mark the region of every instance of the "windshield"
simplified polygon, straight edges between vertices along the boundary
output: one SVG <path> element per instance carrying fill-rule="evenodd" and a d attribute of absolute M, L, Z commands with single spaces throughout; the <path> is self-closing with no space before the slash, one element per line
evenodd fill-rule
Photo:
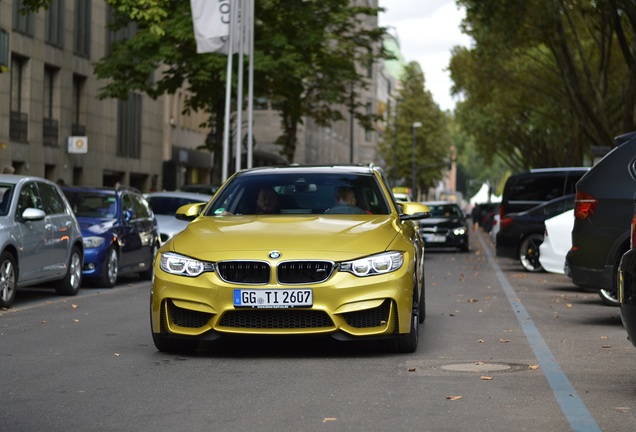
<path fill-rule="evenodd" d="M 365 214 L 390 214 L 389 206 L 375 177 L 371 175 L 333 173 L 307 173 L 292 172 L 273 175 L 260 175 L 238 176 L 233 179 L 214 200 L 212 204 L 207 210 L 206 215 L 281 214 L 321 214 L 325 213 L 340 214 L 352 213 Z M 341 199 L 344 193 L 351 198 L 345 202 Z"/>
<path fill-rule="evenodd" d="M 64 191 L 71 205 L 76 216 L 80 217 L 115 218 L 117 215 L 117 198 L 113 195 L 88 192 L 72 192 Z"/>

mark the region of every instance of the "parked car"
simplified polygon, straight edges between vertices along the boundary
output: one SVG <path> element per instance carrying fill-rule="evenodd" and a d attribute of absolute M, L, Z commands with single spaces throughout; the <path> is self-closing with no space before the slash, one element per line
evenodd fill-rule
<path fill-rule="evenodd" d="M 506 257 L 518 260 L 525 270 L 532 272 L 543 271 L 540 261 L 540 246 L 544 240 L 545 220 L 574 208 L 574 194 L 559 197 L 536 206 L 528 210 L 516 213 L 507 213 L 500 221 L 500 227 L 496 237 L 496 255 L 500 257 Z"/>
<path fill-rule="evenodd" d="M 493 217 L 492 226 L 489 232 L 489 236 L 493 243 L 494 244 L 496 244 L 496 236 L 499 231 L 500 225 L 500 218 L 499 209 L 497 208 L 495 212 Z"/>
<path fill-rule="evenodd" d="M 627 332 L 629 341 L 636 347 L 636 204 L 634 207 L 630 232 L 630 248 L 621 258 L 618 268 L 618 275 L 617 280 L 618 290 L 618 294 L 617 298 L 619 303 L 621 320 Z"/>
<path fill-rule="evenodd" d="M 417 348 L 419 325 L 425 319 L 424 246 L 415 221 L 429 216 L 427 207 L 419 203 L 395 204 L 387 181 L 377 168 L 350 165 L 337 166 L 311 166 L 262 167 L 238 172 L 228 179 L 208 204 L 189 204 L 178 210 L 177 216 L 192 222 L 162 246 L 155 262 L 155 274 L 151 296 L 151 332 L 156 348 L 161 351 L 192 351 L 202 340 L 213 340 L 223 335 L 330 335 L 340 341 L 378 338 L 386 349 L 399 352 L 412 352 Z M 341 187 L 353 188 L 356 204 L 337 204 L 337 193 Z"/>
<path fill-rule="evenodd" d="M 161 243 L 164 243 L 175 234 L 181 231 L 187 226 L 188 222 L 180 220 L 175 217 L 177 209 L 184 205 L 194 203 L 203 203 L 207 202 L 211 199 L 212 195 L 177 191 L 164 191 L 160 192 L 154 192 L 146 194 L 144 196 L 151 208 L 157 220 Z"/>
<path fill-rule="evenodd" d="M 84 264 L 82 272 L 84 278 L 106 288 L 115 286 L 118 276 L 126 274 L 138 274 L 143 280 L 151 280 L 153 275 L 153 259 L 159 246 L 159 233 L 156 219 L 146 200 L 138 190 L 130 188 L 73 187 L 65 186 L 63 190 L 69 201 L 80 225 L 84 244 Z"/>
<path fill-rule="evenodd" d="M 430 209 L 431 217 L 425 220 L 420 221 L 419 225 L 421 234 L 426 246 L 433 247 L 456 248 L 463 252 L 467 252 L 469 248 L 468 222 L 466 216 L 457 203 L 443 201 L 429 201 L 422 203 Z"/>
<path fill-rule="evenodd" d="M 633 199 L 636 188 L 636 134 L 630 133 L 615 138 L 617 145 L 598 162 L 576 185 L 575 218 L 572 234 L 572 247 L 565 258 L 573 283 L 579 287 L 597 290 L 604 304 L 618 306 L 617 288 L 618 282 L 616 277 L 620 260 L 624 253 L 629 249 L 630 235 L 630 228 L 633 212 Z"/>
<path fill-rule="evenodd" d="M 180 190 L 185 192 L 192 193 L 196 193 L 208 195 L 214 195 L 219 188 L 219 185 L 205 184 L 188 184 L 190 185 L 185 185 L 180 188 Z"/>
<path fill-rule="evenodd" d="M 506 181 L 502 197 L 500 209 L 500 217 L 502 221 L 507 213 L 516 213 L 528 210 L 540 204 L 565 195 L 574 194 L 577 182 L 589 171 L 590 167 L 559 167 L 557 168 L 548 168 L 534 169 L 512 175 Z"/>
<path fill-rule="evenodd" d="M 2 197 L 0 204 L 0 308 L 10 308 L 14 302 L 17 289 L 38 284 L 53 282 L 57 293 L 61 295 L 77 295 L 81 285 L 83 250 L 82 238 L 78 223 L 65 196 L 54 182 L 38 177 L 15 175 L 0 175 L 0 193 Z"/>
<path fill-rule="evenodd" d="M 567 253 L 571 247 L 571 234 L 574 221 L 574 209 L 570 210 L 545 220 L 545 228 L 544 239 L 539 248 L 539 261 L 544 270 L 548 272 L 563 274 L 565 273 L 565 258 Z"/>

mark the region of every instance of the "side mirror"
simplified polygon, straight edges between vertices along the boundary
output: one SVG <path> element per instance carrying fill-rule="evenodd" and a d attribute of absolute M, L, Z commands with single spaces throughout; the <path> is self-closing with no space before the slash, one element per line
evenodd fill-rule
<path fill-rule="evenodd" d="M 181 220 L 187 221 L 191 221 L 195 219 L 200 213 L 203 208 L 207 203 L 193 203 L 191 204 L 187 204 L 178 208 L 175 215 L 176 219 Z"/>

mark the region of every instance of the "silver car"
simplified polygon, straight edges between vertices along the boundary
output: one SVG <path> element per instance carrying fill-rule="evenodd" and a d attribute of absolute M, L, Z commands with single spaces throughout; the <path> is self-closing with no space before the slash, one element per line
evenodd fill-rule
<path fill-rule="evenodd" d="M 161 192 L 152 192 L 144 195 L 157 219 L 161 242 L 162 244 L 179 232 L 181 232 L 188 225 L 188 221 L 179 220 L 175 218 L 175 214 L 178 208 L 184 205 L 202 202 L 208 202 L 212 195 L 179 191 L 163 191 Z"/>
<path fill-rule="evenodd" d="M 55 282 L 55 290 L 59 295 L 76 295 L 80 289 L 83 257 L 83 245 L 80 229 L 72 210 L 62 191 L 54 182 L 38 177 L 7 174 L 0 177 L 0 308 L 8 308 L 14 303 L 17 288 L 44 283 Z"/>

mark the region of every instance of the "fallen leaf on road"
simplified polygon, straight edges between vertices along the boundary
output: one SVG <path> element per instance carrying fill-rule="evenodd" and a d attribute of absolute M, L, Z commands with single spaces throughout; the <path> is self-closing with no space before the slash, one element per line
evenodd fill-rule
<path fill-rule="evenodd" d="M 118 353 L 113 354 L 117 357 L 118 357 L 121 355 Z"/>
<path fill-rule="evenodd" d="M 41 323 L 41 324 L 45 324 L 48 322 L 46 320 L 42 320 Z"/>
<path fill-rule="evenodd" d="M 76 304 L 72 304 L 72 308 L 74 309 L 78 308 L 78 305 Z"/>
<path fill-rule="evenodd" d="M 602 345 L 602 348 L 607 349 L 607 348 L 611 348 L 611 345 Z"/>
<path fill-rule="evenodd" d="M 324 418 L 323 420 L 323 424 L 324 423 L 331 421 L 335 421 L 338 419 L 336 418 Z"/>
<path fill-rule="evenodd" d="M 467 302 L 471 303 L 475 302 L 477 302 L 480 300 L 476 299 L 468 299 Z"/>
<path fill-rule="evenodd" d="M 462 397 L 463 396 L 455 395 L 453 396 L 446 396 L 446 399 L 449 400 L 455 401 L 461 399 Z"/>
<path fill-rule="evenodd" d="M 529 365 L 529 369 L 535 370 L 539 368 L 539 365 L 535 364 L 533 365 Z"/>
<path fill-rule="evenodd" d="M 416 368 L 409 368 L 408 370 L 409 372 L 413 372 L 416 371 Z"/>
<path fill-rule="evenodd" d="M 615 407 L 614 409 L 619 412 L 629 412 L 631 409 L 628 407 Z"/>
<path fill-rule="evenodd" d="M 500 342 L 503 343 L 508 343 L 511 341 L 508 339 L 500 339 Z"/>
<path fill-rule="evenodd" d="M 73 319 L 73 322 L 78 323 L 79 321 L 79 319 Z"/>
<path fill-rule="evenodd" d="M 481 376 L 480 379 L 482 380 L 486 380 L 488 381 L 493 379 L 492 377 L 488 376 Z"/>
<path fill-rule="evenodd" d="M 482 339 L 479 339 L 478 342 L 479 343 L 483 343 L 486 342 Z"/>
<path fill-rule="evenodd" d="M 571 303 L 567 303 L 569 304 L 566 304 L 566 308 L 568 308 L 568 309 L 572 308 L 572 304 Z"/>

